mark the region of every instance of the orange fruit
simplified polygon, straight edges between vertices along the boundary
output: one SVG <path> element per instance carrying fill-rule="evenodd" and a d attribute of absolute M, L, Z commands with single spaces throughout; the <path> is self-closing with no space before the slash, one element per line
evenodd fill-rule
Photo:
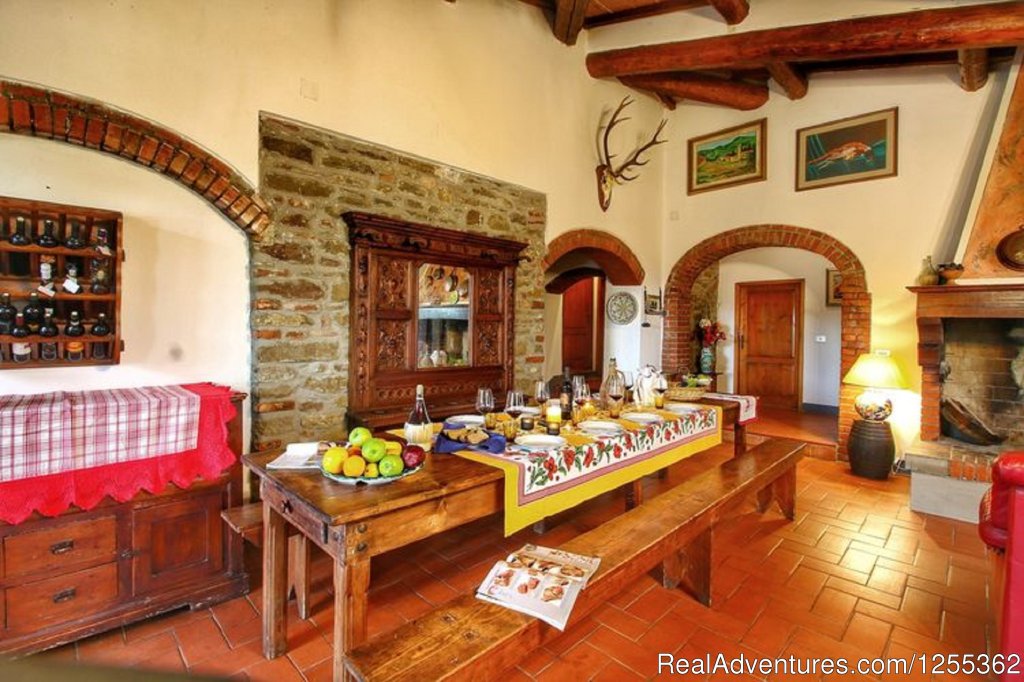
<path fill-rule="evenodd" d="M 366 466 L 363 476 L 367 478 L 375 478 L 379 477 L 378 463 L 369 462 Z"/>
<path fill-rule="evenodd" d="M 358 477 L 362 475 L 366 468 L 366 462 L 361 456 L 349 456 L 344 461 L 342 468 L 342 470 L 345 476 L 354 477 Z"/>

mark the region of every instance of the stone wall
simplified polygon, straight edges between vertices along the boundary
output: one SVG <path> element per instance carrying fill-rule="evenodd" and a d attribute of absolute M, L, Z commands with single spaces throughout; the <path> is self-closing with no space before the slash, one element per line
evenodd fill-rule
<path fill-rule="evenodd" d="M 720 261 L 716 261 L 697 276 L 693 285 L 692 292 L 693 308 L 692 306 L 690 330 L 695 333 L 700 320 L 705 317 L 713 320 L 717 320 L 718 293 L 719 281 Z M 699 344 L 695 344 L 691 367 L 696 368 L 699 364 L 699 356 L 700 348 Z"/>
<path fill-rule="evenodd" d="M 347 229 L 340 215 L 355 210 L 527 242 L 516 280 L 515 374 L 517 386 L 527 389 L 543 374 L 543 270 L 546 200 L 544 194 L 328 131 L 264 114 L 260 122 L 260 194 L 268 203 L 272 222 L 263 239 L 252 244 L 253 424 L 253 449 L 268 449 L 289 441 L 343 438 L 347 402 L 349 338 L 349 253 Z"/>

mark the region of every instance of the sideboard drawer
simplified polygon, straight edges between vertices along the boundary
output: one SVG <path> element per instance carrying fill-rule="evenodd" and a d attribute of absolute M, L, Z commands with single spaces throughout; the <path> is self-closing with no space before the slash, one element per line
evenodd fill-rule
<path fill-rule="evenodd" d="M 117 563 L 110 563 L 88 569 L 7 589 L 6 594 L 7 628 L 12 631 L 36 631 L 46 624 L 72 621 L 92 614 L 99 608 L 115 602 L 118 597 Z"/>
<path fill-rule="evenodd" d="M 112 561 L 116 556 L 117 546 L 116 529 L 117 525 L 115 516 L 105 516 L 71 523 L 66 522 L 49 524 L 39 530 L 9 536 L 4 539 L 4 551 L 5 573 L 7 577 L 39 573 L 64 567 L 71 568 L 85 564 Z"/>

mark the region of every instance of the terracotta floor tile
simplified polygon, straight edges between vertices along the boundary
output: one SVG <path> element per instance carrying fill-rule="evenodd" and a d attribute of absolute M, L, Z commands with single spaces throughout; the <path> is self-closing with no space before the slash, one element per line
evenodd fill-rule
<path fill-rule="evenodd" d="M 254 666 L 265 660 L 262 651 L 262 641 L 257 639 L 224 653 L 204 660 L 190 667 L 190 672 L 201 674 L 225 676 L 230 676 Z"/>
<path fill-rule="evenodd" d="M 197 620 L 175 628 L 175 632 L 181 647 L 182 654 L 186 663 L 190 668 L 198 663 L 213 657 L 223 655 L 231 649 L 212 618 L 202 620 Z"/>
<path fill-rule="evenodd" d="M 613 660 L 608 655 L 586 642 L 581 642 L 560 656 L 558 660 L 534 678 L 540 682 L 546 682 L 558 680 L 578 680 L 591 678 Z"/>
<path fill-rule="evenodd" d="M 635 641 L 649 629 L 654 621 L 640 618 L 628 611 L 608 604 L 593 613 L 594 620 L 631 640 Z M 671 602 L 667 605 L 671 609 Z"/>
<path fill-rule="evenodd" d="M 740 642 L 763 655 L 773 657 L 779 655 L 789 641 L 791 635 L 796 626 L 793 623 L 768 612 L 763 612 L 743 637 Z"/>
<path fill-rule="evenodd" d="M 302 674 L 297 670 L 292 662 L 285 655 L 272 660 L 264 660 L 249 668 L 244 671 L 248 679 L 254 682 L 304 682 Z"/>
<path fill-rule="evenodd" d="M 857 598 L 847 593 L 826 586 L 820 593 L 811 610 L 815 615 L 837 622 L 847 623 L 857 602 Z"/>
<path fill-rule="evenodd" d="M 611 660 L 596 676 L 592 678 L 592 682 L 627 682 L 644 680 L 645 678 L 614 660 Z"/>
<path fill-rule="evenodd" d="M 898 609 L 902 603 L 902 597 L 885 592 L 880 591 L 873 588 L 830 575 L 827 584 L 830 587 L 847 593 L 861 599 L 866 599 L 893 609 Z"/>
<path fill-rule="evenodd" d="M 621 664 L 644 677 L 652 676 L 657 672 L 658 652 L 648 650 L 608 628 L 601 626 L 585 639 L 585 643 L 589 644 Z"/>
<path fill-rule="evenodd" d="M 842 642 L 857 648 L 862 656 L 871 657 L 881 657 L 885 650 L 892 628 L 890 624 L 860 613 L 855 613 L 852 618 L 842 638 Z"/>
<path fill-rule="evenodd" d="M 851 548 L 843 555 L 840 565 L 844 567 L 858 572 L 870 574 L 875 565 L 878 555 Z"/>
<path fill-rule="evenodd" d="M 627 607 L 626 612 L 649 624 L 657 620 L 671 609 L 674 604 L 681 598 L 679 590 L 673 590 L 657 588 L 648 591 Z"/>

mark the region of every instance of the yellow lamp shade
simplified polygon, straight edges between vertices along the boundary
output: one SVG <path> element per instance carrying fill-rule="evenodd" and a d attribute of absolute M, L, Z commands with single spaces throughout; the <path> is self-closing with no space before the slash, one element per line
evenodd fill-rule
<path fill-rule="evenodd" d="M 891 357 L 877 354 L 862 354 L 842 380 L 845 384 L 880 389 L 902 389 L 907 387 L 898 365 Z"/>

